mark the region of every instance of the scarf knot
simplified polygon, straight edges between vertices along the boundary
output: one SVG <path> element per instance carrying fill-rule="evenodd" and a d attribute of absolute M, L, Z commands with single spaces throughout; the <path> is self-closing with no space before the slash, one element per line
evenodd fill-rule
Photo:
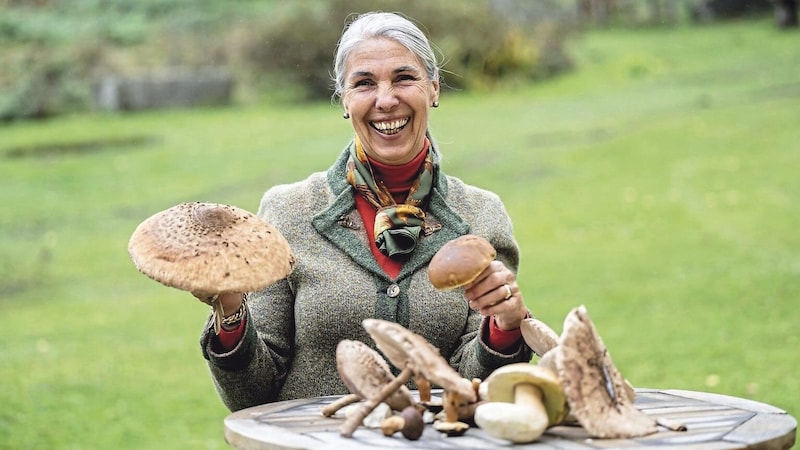
<path fill-rule="evenodd" d="M 375 225 L 373 230 L 376 247 L 384 254 L 393 259 L 402 259 L 411 254 L 417 245 L 424 226 L 425 213 L 420 207 L 429 194 L 433 184 L 434 165 L 429 143 L 426 139 L 427 154 L 419 173 L 403 203 L 398 205 L 389 191 L 383 183 L 376 182 L 373 171 L 366 154 L 357 136 L 355 142 L 350 148 L 350 155 L 347 164 L 347 179 L 350 185 L 376 209 Z"/>

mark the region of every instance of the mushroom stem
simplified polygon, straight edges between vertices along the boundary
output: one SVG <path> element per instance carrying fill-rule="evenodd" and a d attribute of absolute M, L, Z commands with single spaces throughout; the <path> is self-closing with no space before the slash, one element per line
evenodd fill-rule
<path fill-rule="evenodd" d="M 547 428 L 549 424 L 549 419 L 547 411 L 543 403 L 543 392 L 536 386 L 529 383 L 521 383 L 516 386 L 514 390 L 514 403 L 522 406 L 528 409 L 531 413 L 530 417 L 531 427 L 535 430 L 536 434 L 541 435 Z"/>
<path fill-rule="evenodd" d="M 221 301 L 218 295 L 208 297 L 211 299 L 211 305 L 213 309 L 212 317 L 214 324 L 214 328 L 216 335 L 220 335 L 222 321 L 224 317 L 224 309 Z"/>
<path fill-rule="evenodd" d="M 422 403 L 427 403 L 431 401 L 431 385 L 428 380 L 421 376 L 415 377 L 415 381 L 417 385 L 419 396 L 419 401 Z"/>
<path fill-rule="evenodd" d="M 320 410 L 325 417 L 329 417 L 333 415 L 339 410 L 344 407 L 353 403 L 355 403 L 361 400 L 361 396 L 354 394 L 348 394 L 327 405 Z"/>
<path fill-rule="evenodd" d="M 443 394 L 443 408 L 445 415 L 445 420 L 448 422 L 455 422 L 459 419 L 458 415 L 459 408 L 461 401 L 461 395 L 456 392 L 452 391 L 445 391 Z"/>
<path fill-rule="evenodd" d="M 548 416 L 542 400 L 543 400 L 542 392 L 539 388 L 532 384 L 526 383 L 522 383 L 515 386 L 514 391 L 514 403 L 524 406 L 536 412 L 537 417 L 541 416 L 542 420 L 546 427 L 548 423 Z"/>
<path fill-rule="evenodd" d="M 344 437 L 351 437 L 353 433 L 360 425 L 364 419 L 376 406 L 382 402 L 409 380 L 413 375 L 413 371 L 411 367 L 407 366 L 394 380 L 385 386 L 375 398 L 366 399 L 362 405 L 354 411 L 353 415 L 347 418 L 340 428 L 340 434 Z"/>

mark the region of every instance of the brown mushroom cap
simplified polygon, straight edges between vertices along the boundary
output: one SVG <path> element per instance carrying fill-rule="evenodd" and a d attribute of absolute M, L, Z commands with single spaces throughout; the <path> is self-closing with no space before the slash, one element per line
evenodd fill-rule
<path fill-rule="evenodd" d="M 129 253 L 138 270 L 149 277 L 165 285 L 192 292 L 211 294 L 253 291 L 269 285 L 291 274 L 294 260 L 289 244 L 280 232 L 269 224 L 251 213 L 237 207 L 212 203 L 192 202 L 177 205 L 154 215 L 140 223 L 131 236 L 128 247 Z"/>
<path fill-rule="evenodd" d="M 515 386 L 519 384 L 532 384 L 539 388 L 542 398 L 542 403 L 547 413 L 549 426 L 560 423 L 568 413 L 566 401 L 561 383 L 556 374 L 548 368 L 527 363 L 513 363 L 501 367 L 493 371 L 485 381 L 487 388 L 488 402 L 494 402 L 515 403 Z"/>
<path fill-rule="evenodd" d="M 379 319 L 366 319 L 361 323 L 373 339 L 379 349 L 393 365 L 400 369 L 411 368 L 414 373 L 423 377 L 432 383 L 441 386 L 444 390 L 458 393 L 464 401 L 473 402 L 477 400 L 475 391 L 471 381 L 460 376 L 447 362 L 441 355 L 437 349 L 421 336 L 396 323 Z"/>
<path fill-rule="evenodd" d="M 473 281 L 496 257 L 496 249 L 483 237 L 468 234 L 449 241 L 438 250 L 429 263 L 428 274 L 430 280 L 434 287 L 440 290 L 449 290 L 463 286 Z"/>
<path fill-rule="evenodd" d="M 343 340 L 338 343 L 336 350 L 336 359 L 337 369 L 340 377 L 351 393 L 358 395 L 362 399 L 376 398 L 380 393 L 382 388 L 391 382 L 394 378 L 388 365 L 379 353 L 360 341 L 352 340 Z M 402 386 L 384 400 L 393 410 L 401 411 L 405 408 L 414 404 L 414 400 L 408 388 Z"/>
<path fill-rule="evenodd" d="M 591 436 L 599 438 L 630 438 L 642 436 L 657 432 L 656 421 L 633 406 L 626 382 L 615 366 L 584 306 L 580 306 L 574 309 L 567 315 L 559 344 L 555 349 L 558 374 L 562 382 L 571 413 Z"/>

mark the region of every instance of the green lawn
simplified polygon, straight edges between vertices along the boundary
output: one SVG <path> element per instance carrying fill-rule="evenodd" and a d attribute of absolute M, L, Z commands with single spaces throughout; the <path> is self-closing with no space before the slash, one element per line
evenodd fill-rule
<path fill-rule="evenodd" d="M 800 224 L 800 57 L 798 33 L 780 33 L 766 21 L 697 28 L 596 31 L 573 43 L 578 70 L 551 82 L 490 94 L 445 94 L 432 118 L 432 129 L 444 154 L 444 169 L 468 182 L 494 190 L 505 199 L 522 251 L 520 283 L 532 311 L 559 331 L 565 314 L 576 305 L 586 305 L 620 370 L 635 386 L 703 390 L 761 400 L 800 416 L 799 360 Z M 5 320 L 0 332 L 0 449 L 161 448 L 225 448 L 221 423 L 227 412 L 215 394 L 197 342 L 208 309 L 188 294 L 162 286 L 138 273 L 127 255 L 127 240 L 137 224 L 154 213 L 183 201 L 208 200 L 256 210 L 262 190 L 327 167 L 352 133 L 334 105 L 322 103 L 116 115 L 87 115 L 0 126 L 0 313 Z M 78 151 L 79 143 L 106 141 L 91 151 Z"/>

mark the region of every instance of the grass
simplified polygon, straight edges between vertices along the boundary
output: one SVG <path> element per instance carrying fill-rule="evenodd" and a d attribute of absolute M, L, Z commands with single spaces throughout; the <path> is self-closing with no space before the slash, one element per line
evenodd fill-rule
<path fill-rule="evenodd" d="M 756 399 L 800 415 L 797 294 L 800 290 L 800 193 L 797 119 L 800 115 L 797 35 L 779 33 L 766 21 L 697 28 L 594 31 L 573 44 L 579 70 L 554 81 L 490 94 L 446 94 L 432 117 L 432 129 L 443 151 L 445 170 L 503 196 L 523 252 L 519 281 L 531 310 L 558 330 L 569 309 L 585 303 L 620 370 L 635 386 L 702 390 Z M 124 115 L 86 115 L 0 127 L 0 246 L 1 338 L 0 448 L 227 448 L 222 438 L 222 419 L 228 414 L 216 396 L 196 341 L 208 310 L 188 294 L 159 285 L 136 272 L 126 252 L 127 241 L 135 226 L 149 215 L 183 201 L 210 200 L 256 210 L 261 192 L 273 184 L 292 181 L 327 167 L 352 133 L 333 105 L 276 103 L 240 108 L 158 112 Z M 107 144 L 80 153 L 81 146 L 98 140 Z"/>

